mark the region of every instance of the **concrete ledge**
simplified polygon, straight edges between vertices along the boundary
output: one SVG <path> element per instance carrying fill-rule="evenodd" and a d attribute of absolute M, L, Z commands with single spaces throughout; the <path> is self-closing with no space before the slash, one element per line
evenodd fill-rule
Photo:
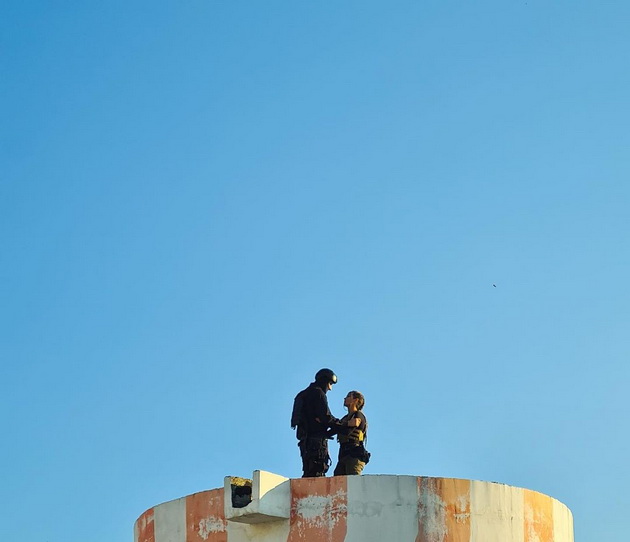
<path fill-rule="evenodd" d="M 290 487 L 289 479 L 276 474 L 264 471 L 256 470 L 251 480 L 237 477 L 227 476 L 224 480 L 224 508 L 226 520 L 240 523 L 253 524 L 280 521 L 289 519 L 291 502 Z"/>
<path fill-rule="evenodd" d="M 557 500 L 535 491 L 497 483 L 460 479 L 403 475 L 371 475 L 289 479 L 267 472 L 255 471 L 251 478 L 226 477 L 224 487 L 200 492 L 150 508 L 139 517 L 134 526 L 134 542 L 445 542 L 574 542 L 571 510 Z"/>

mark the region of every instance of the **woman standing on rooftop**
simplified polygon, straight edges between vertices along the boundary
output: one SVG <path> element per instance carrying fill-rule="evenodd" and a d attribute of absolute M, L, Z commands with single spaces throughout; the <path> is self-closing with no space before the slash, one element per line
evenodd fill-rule
<path fill-rule="evenodd" d="M 334 475 L 359 475 L 369 460 L 370 455 L 365 449 L 364 444 L 367 434 L 367 420 L 362 411 L 365 401 L 364 397 L 359 391 L 350 391 L 344 399 L 344 405 L 349 412 L 340 421 L 340 425 L 337 431 L 340 446 L 338 462 L 334 471 Z M 353 420 L 359 424 L 355 427 L 349 427 L 347 423 Z"/>

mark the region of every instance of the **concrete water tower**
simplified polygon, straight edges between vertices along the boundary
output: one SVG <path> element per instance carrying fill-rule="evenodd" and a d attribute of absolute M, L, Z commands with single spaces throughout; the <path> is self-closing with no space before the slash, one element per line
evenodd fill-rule
<path fill-rule="evenodd" d="M 573 542 L 573 524 L 571 512 L 564 504 L 546 495 L 530 490 L 494 483 L 459 479 L 386 475 L 372 475 L 290 479 L 263 471 L 255 471 L 251 479 L 225 477 L 224 487 L 197 493 L 153 507 L 142 514 L 135 524 L 134 542 Z"/>

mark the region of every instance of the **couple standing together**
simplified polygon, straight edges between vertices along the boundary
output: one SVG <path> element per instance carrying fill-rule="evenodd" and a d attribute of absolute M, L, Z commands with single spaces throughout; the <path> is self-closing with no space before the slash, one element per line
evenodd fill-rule
<path fill-rule="evenodd" d="M 359 391 L 350 391 L 344 399 L 344 405 L 349 412 L 340 420 L 331 415 L 326 395 L 337 382 L 337 377 L 332 370 L 325 368 L 318 371 L 313 382 L 295 397 L 291 423 L 292 428 L 297 429 L 297 435 L 303 466 L 303 477 L 323 477 L 328 470 L 331 462 L 328 452 L 328 439 L 336 435 L 340 446 L 338 462 L 334 470 L 334 475 L 360 475 L 370 456 L 364 445 L 367 433 L 367 420 L 362 410 L 366 400 Z"/>

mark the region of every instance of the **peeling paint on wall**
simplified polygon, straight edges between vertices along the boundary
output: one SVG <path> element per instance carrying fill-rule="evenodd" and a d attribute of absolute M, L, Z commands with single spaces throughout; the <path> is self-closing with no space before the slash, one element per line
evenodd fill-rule
<path fill-rule="evenodd" d="M 142 514 L 135 524 L 135 542 L 155 542 L 154 519 L 154 509 L 152 508 Z"/>
<path fill-rule="evenodd" d="M 347 530 L 347 477 L 334 477 L 332 478 L 307 478 L 291 480 L 291 512 L 289 537 L 287 542 L 306 542 L 316 540 L 320 542 L 344 542 Z"/>
<path fill-rule="evenodd" d="M 418 510 L 419 528 L 416 542 L 470 542 L 470 484 L 469 480 L 430 478 L 418 478 L 419 506 Z"/>
<path fill-rule="evenodd" d="M 231 498 L 230 485 L 167 502 L 146 511 L 138 519 L 134 527 L 134 542 L 573 542 L 573 520 L 570 510 L 560 502 L 537 492 L 496 483 L 440 478 L 382 475 L 367 475 L 285 480 L 282 492 L 269 491 L 262 497 L 270 499 L 267 504 L 279 505 L 285 513 L 260 523 L 260 511 L 252 510 L 249 522 L 227 521 L 226 516 L 231 501 L 225 502 L 224 497 Z"/>
<path fill-rule="evenodd" d="M 227 542 L 226 521 L 224 515 L 224 493 L 223 489 L 217 489 L 189 495 L 186 499 L 186 523 L 187 529 L 185 542 Z"/>

